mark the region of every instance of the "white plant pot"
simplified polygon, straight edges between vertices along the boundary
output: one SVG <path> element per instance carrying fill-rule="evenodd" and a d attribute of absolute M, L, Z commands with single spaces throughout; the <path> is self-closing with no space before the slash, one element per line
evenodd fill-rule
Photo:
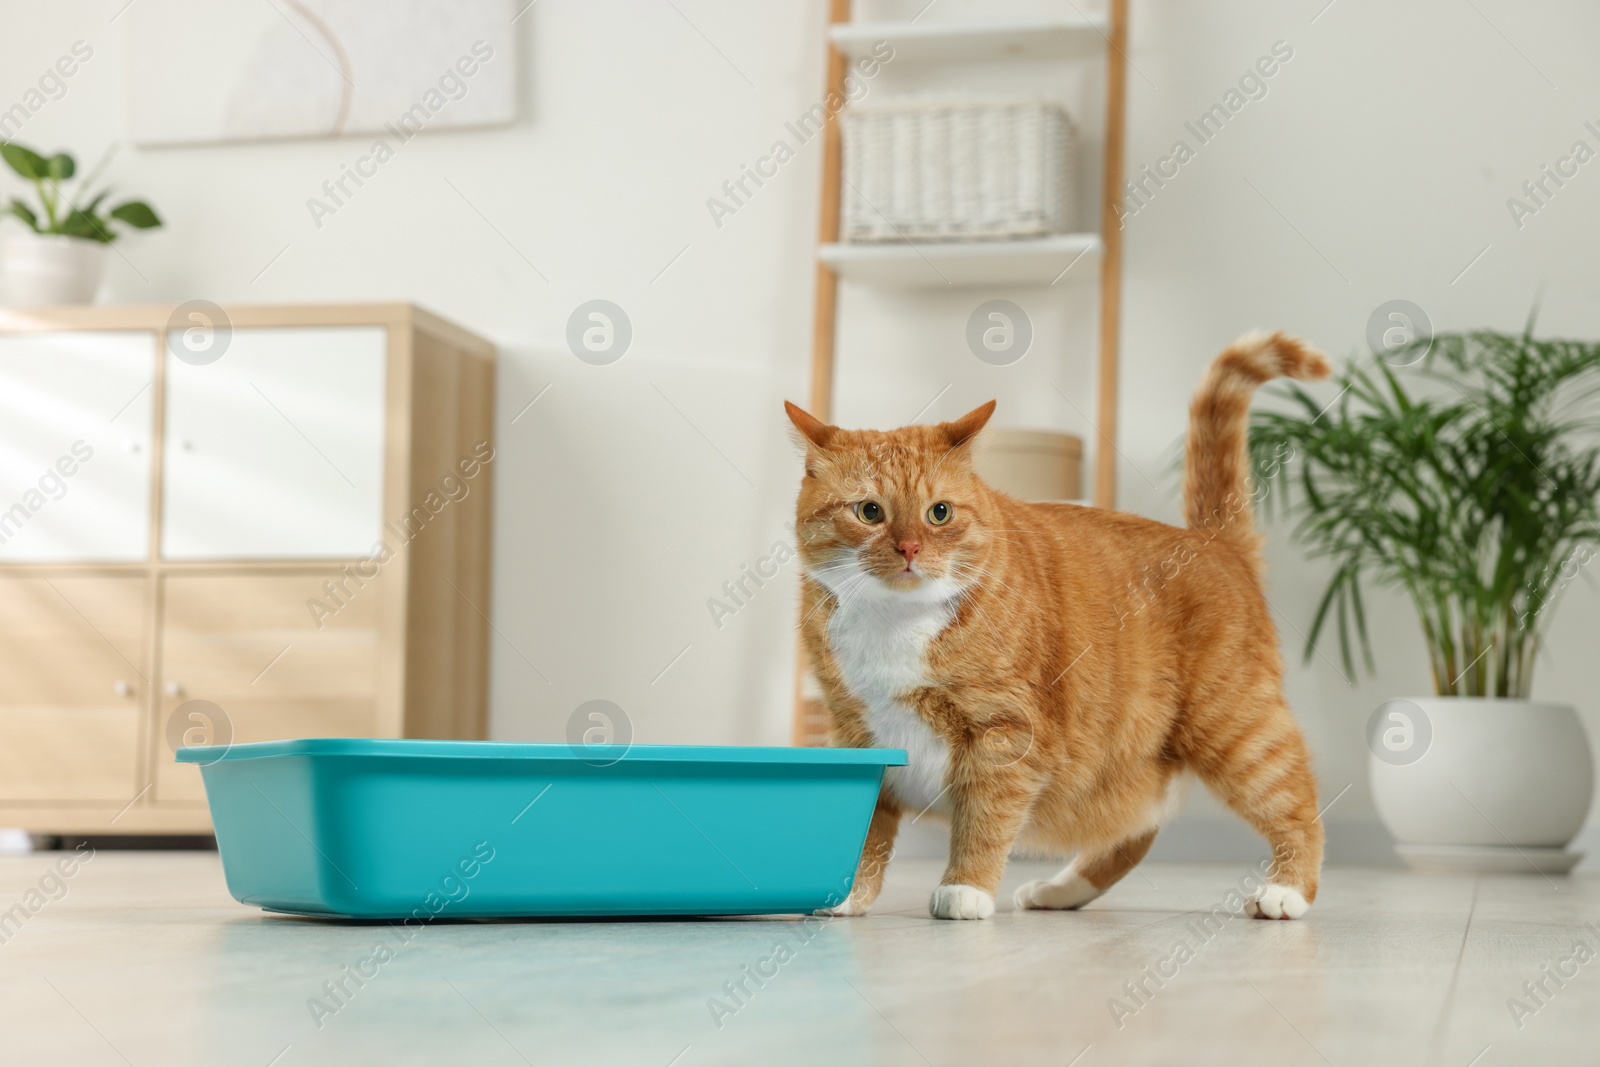
<path fill-rule="evenodd" d="M 0 280 L 7 305 L 27 307 L 91 303 L 98 289 L 105 261 L 106 247 L 103 243 L 82 238 L 20 231 L 7 234 L 0 243 Z"/>
<path fill-rule="evenodd" d="M 1519 700 L 1451 697 L 1393 699 L 1374 712 L 1368 728 L 1370 782 L 1379 817 L 1397 840 L 1397 851 L 1414 869 L 1488 872 L 1560 873 L 1569 870 L 1582 856 L 1566 849 L 1588 815 L 1593 791 L 1593 761 L 1585 729 L 1571 705 Z"/>

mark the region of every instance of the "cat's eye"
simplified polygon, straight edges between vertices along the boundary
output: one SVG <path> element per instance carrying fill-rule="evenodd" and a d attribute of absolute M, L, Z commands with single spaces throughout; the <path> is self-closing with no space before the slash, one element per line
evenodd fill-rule
<path fill-rule="evenodd" d="M 875 501 L 868 500 L 859 502 L 854 506 L 854 514 L 862 522 L 868 524 L 878 524 L 883 522 L 886 517 L 883 507 Z"/>
<path fill-rule="evenodd" d="M 953 508 L 946 502 L 937 502 L 928 509 L 927 518 L 931 525 L 943 525 L 949 522 L 953 514 Z"/>

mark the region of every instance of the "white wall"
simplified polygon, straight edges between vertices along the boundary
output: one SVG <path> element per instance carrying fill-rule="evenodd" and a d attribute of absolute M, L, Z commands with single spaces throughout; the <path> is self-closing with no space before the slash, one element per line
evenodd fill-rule
<path fill-rule="evenodd" d="M 540 0 L 519 19 L 522 113 L 511 128 L 427 135 L 410 144 L 341 211 L 314 227 L 305 200 L 365 146 L 363 139 L 123 152 L 114 170 L 120 190 L 149 196 L 171 224 L 119 246 L 103 297 L 116 301 L 416 300 L 501 344 L 492 725 L 502 739 L 556 740 L 579 702 L 603 696 L 628 711 L 640 742 L 786 742 L 794 608 L 792 568 L 717 629 L 705 602 L 786 533 L 796 472 L 778 401 L 804 397 L 819 149 L 814 141 L 719 229 L 704 204 L 821 95 L 823 4 Z M 1600 336 L 1600 271 L 1590 242 L 1600 220 L 1600 163 L 1589 166 L 1519 231 L 1504 201 L 1600 118 L 1590 44 L 1600 35 L 1600 11 L 1572 0 L 1529 10 L 1504 0 L 1379 5 L 1353 0 L 1283 3 L 1134 1 L 1129 169 L 1154 161 L 1278 39 L 1295 49 L 1268 87 L 1126 225 L 1121 505 L 1169 521 L 1179 516 L 1172 462 L 1190 391 L 1208 357 L 1251 326 L 1289 328 L 1343 359 L 1358 354 L 1370 310 L 1394 296 L 1421 303 L 1441 329 L 1518 326 L 1540 292 L 1546 331 Z M 979 366 L 960 335 L 978 293 L 925 296 L 844 293 L 840 418 L 865 423 L 906 419 L 949 384 L 927 417 L 946 418 L 997 394 L 1004 422 L 1091 431 L 1093 301 L 1067 288 L 1012 294 L 1040 324 L 1034 352 L 1012 369 Z M 1322 657 L 1302 667 L 1297 650 L 1322 576 L 1274 529 L 1270 586 L 1291 662 L 1290 695 L 1317 752 L 1326 797 L 1354 784 L 1328 815 L 1334 841 L 1355 855 L 1372 840 L 1362 731 L 1369 711 L 1387 695 L 1426 691 L 1420 638 L 1403 602 L 1376 597 L 1380 675 L 1349 687 Z M 86 160 L 123 133 L 121 0 L 76 4 L 0 3 L 0 110 L 80 38 L 96 55 L 17 136 L 43 149 L 69 148 Z M 1600 734 L 1588 647 L 1598 616 L 1591 590 L 1574 584 L 1537 679 L 1537 695 L 1576 702 Z M 609 368 L 579 363 L 562 341 L 569 312 L 596 296 L 620 303 L 634 322 L 633 349 Z M 1201 801 L 1188 840 L 1215 842 Z M 1064 95 L 1095 93 L 1059 70 Z M 1051 381 L 1078 401 L 1079 413 L 1047 389 Z M 1187 836 L 1175 828 L 1161 847 L 1182 850 Z M 925 18 L 963 14 L 950 0 Z M 914 14 L 922 3 L 879 6 Z"/>
<path fill-rule="evenodd" d="M 1162 489 L 1124 473 L 1122 506 L 1174 522 L 1180 516 L 1175 496 L 1159 476 L 1182 427 L 1188 394 L 1209 355 L 1244 328 L 1283 328 L 1308 337 L 1339 359 L 1362 358 L 1367 316 L 1387 299 L 1406 298 L 1425 308 L 1438 330 L 1521 327 L 1542 292 L 1541 331 L 1590 338 L 1600 337 L 1600 265 L 1591 240 L 1600 229 L 1600 163 L 1590 164 L 1519 231 L 1504 202 L 1581 137 L 1600 149 L 1582 121 L 1600 118 L 1600 82 L 1586 46 L 1600 34 L 1600 8 L 1573 2 L 1527 6 L 1507 2 L 1378 4 L 1340 0 L 1317 17 L 1327 0 L 1193 4 L 1134 0 L 1130 80 L 1129 170 L 1154 161 L 1278 39 L 1295 54 L 1269 82 L 1269 95 L 1250 104 L 1127 224 L 1122 451 Z M 1408 604 L 1396 596 L 1375 597 L 1371 611 L 1380 675 L 1349 687 L 1336 671 L 1336 645 L 1302 667 L 1299 652 L 1325 572 L 1303 563 L 1284 526 L 1271 527 L 1269 589 L 1290 663 L 1289 694 L 1317 755 L 1325 798 L 1355 783 L 1328 815 L 1331 842 L 1357 844 L 1373 811 L 1365 783 L 1364 725 L 1372 709 L 1391 695 L 1427 693 L 1429 685 L 1420 633 Z M 1592 636 L 1600 616 L 1591 587 L 1573 583 L 1537 672 L 1535 696 L 1577 703 L 1593 737 L 1600 735 Z M 1591 818 L 1589 850 L 1600 841 Z"/>
<path fill-rule="evenodd" d="M 792 666 L 793 569 L 717 630 L 705 602 L 784 535 L 796 475 L 780 403 L 804 390 L 819 149 L 815 141 L 719 230 L 704 203 L 816 100 L 823 76 L 821 6 L 719 4 L 618 2 L 540 1 L 519 19 L 520 115 L 513 127 L 427 134 L 405 145 L 343 208 L 316 227 L 305 202 L 369 144 L 370 138 L 122 152 L 114 171 L 118 189 L 148 196 L 170 225 L 127 240 L 110 262 L 103 300 L 129 302 L 207 298 L 220 303 L 410 299 L 487 335 L 501 346 L 495 573 L 492 732 L 503 739 L 561 740 L 570 712 L 589 698 L 612 699 L 632 717 L 638 741 L 786 743 Z M 16 137 L 24 143 L 74 150 L 85 164 L 123 133 L 124 26 L 109 22 L 126 0 L 78 5 L 0 4 L 0 110 L 78 38 L 93 46 L 94 56 Z M 568 314 L 594 297 L 616 301 L 633 320 L 633 347 L 619 363 L 601 368 L 579 362 L 564 344 Z"/>

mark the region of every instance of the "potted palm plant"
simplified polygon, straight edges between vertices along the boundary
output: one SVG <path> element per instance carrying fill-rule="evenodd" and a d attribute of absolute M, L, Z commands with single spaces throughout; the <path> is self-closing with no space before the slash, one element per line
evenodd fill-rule
<path fill-rule="evenodd" d="M 1390 700 L 1367 721 L 1371 785 L 1379 814 L 1412 866 L 1436 869 L 1566 871 L 1579 857 L 1565 850 L 1588 814 L 1593 784 L 1589 741 L 1572 706 L 1532 700 L 1533 675 L 1553 607 L 1600 543 L 1600 452 L 1592 402 L 1600 388 L 1600 343 L 1534 338 L 1531 325 L 1521 334 L 1478 331 L 1412 341 L 1370 366 L 1352 364 L 1340 376 L 1341 393 L 1330 405 L 1297 386 L 1289 388 L 1290 410 L 1255 412 L 1251 434 L 1252 459 L 1263 478 L 1264 511 L 1294 516 L 1296 538 L 1334 569 L 1310 625 L 1305 654 L 1330 627 L 1352 676 L 1357 654 L 1373 669 L 1362 591 L 1370 583 L 1403 590 L 1416 608 L 1428 654 L 1434 694 Z"/>
<path fill-rule="evenodd" d="M 33 205 L 12 197 L 7 210 L 28 228 L 8 235 L 0 246 L 0 275 L 9 304 L 24 306 L 82 303 L 91 301 L 100 281 L 106 248 L 117 239 L 116 222 L 144 230 L 162 225 L 151 206 L 139 200 L 127 200 L 101 211 L 111 192 L 95 186 L 106 159 L 69 190 L 64 187 L 77 173 L 75 158 L 63 152 L 47 157 L 14 142 L 0 145 L 0 156 L 12 171 L 32 184 L 37 202 Z"/>

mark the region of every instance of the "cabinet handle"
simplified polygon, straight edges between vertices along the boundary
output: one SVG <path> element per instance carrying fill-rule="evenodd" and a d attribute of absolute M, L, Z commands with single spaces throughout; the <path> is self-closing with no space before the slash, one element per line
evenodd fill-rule
<path fill-rule="evenodd" d="M 176 697 L 182 695 L 184 690 L 180 682 L 173 680 L 165 683 L 165 690 L 168 695 Z"/>
<path fill-rule="evenodd" d="M 114 682 L 113 688 L 116 696 L 125 698 L 131 695 L 132 691 L 131 685 L 125 680 L 119 679 Z"/>

